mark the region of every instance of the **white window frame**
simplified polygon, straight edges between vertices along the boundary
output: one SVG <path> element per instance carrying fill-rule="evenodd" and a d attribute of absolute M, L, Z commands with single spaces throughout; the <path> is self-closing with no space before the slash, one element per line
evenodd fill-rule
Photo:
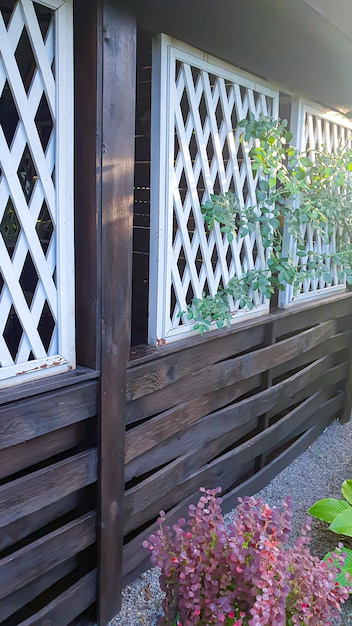
<path fill-rule="evenodd" d="M 172 78 L 171 73 L 176 61 L 182 61 L 200 69 L 235 83 L 242 87 L 249 88 L 273 99 L 273 117 L 278 117 L 279 91 L 276 87 L 190 46 L 164 35 L 160 35 L 153 40 L 152 82 L 151 156 L 151 225 L 150 248 L 149 293 L 149 317 L 148 342 L 152 345 L 159 345 L 197 334 L 193 329 L 194 322 L 173 327 L 170 317 L 171 265 L 173 210 L 174 152 L 174 113 L 172 105 Z M 240 309 L 231 317 L 233 323 L 269 313 L 270 300 L 263 299 L 252 310 Z M 213 228 L 215 237 L 221 237 L 220 230 L 216 223 Z M 249 164 L 248 149 L 244 146 L 244 151 Z M 222 187 L 227 191 L 226 182 L 220 180 Z M 202 294 L 200 289 L 194 296 L 200 298 Z M 255 188 L 249 191 L 255 194 Z"/>
<path fill-rule="evenodd" d="M 346 136 L 351 132 L 351 138 L 349 141 L 349 147 L 352 147 L 352 122 L 337 112 L 332 111 L 309 100 L 299 97 L 295 97 L 292 102 L 290 129 L 293 135 L 291 143 L 301 152 L 315 147 L 314 144 L 313 128 L 311 126 L 307 128 L 306 123 L 307 115 L 311 122 L 313 117 L 319 125 L 319 135 L 322 137 L 321 142 L 323 145 L 323 133 L 322 124 L 326 124 L 327 129 L 331 125 L 334 130 L 334 137 L 332 143 L 330 137 L 326 145 L 326 149 L 330 152 L 334 151 L 338 147 L 339 139 L 337 134 L 340 127 L 342 133 Z M 332 270 L 334 285 L 325 285 L 323 277 L 314 279 L 315 289 L 305 290 L 305 285 L 303 280 L 301 293 L 294 294 L 293 285 L 286 285 L 285 290 L 279 292 L 279 299 L 278 303 L 280 308 L 289 308 L 302 302 L 320 299 L 337 293 L 342 292 L 346 289 L 346 281 L 338 279 L 336 270 L 332 266 Z M 288 231 L 284 231 L 284 238 L 286 247 L 290 250 L 296 262 L 299 258 L 295 255 L 296 245 L 292 240 L 287 232 Z"/>
<path fill-rule="evenodd" d="M 36 2 L 55 11 L 55 122 L 56 136 L 55 159 L 55 188 L 57 220 L 55 228 L 56 242 L 57 333 L 57 354 L 40 358 L 22 363 L 0 367 L 0 389 L 69 371 L 76 367 L 75 352 L 74 266 L 73 193 L 73 0 L 36 0 Z M 32 0 L 19 0 L 23 7 Z"/>

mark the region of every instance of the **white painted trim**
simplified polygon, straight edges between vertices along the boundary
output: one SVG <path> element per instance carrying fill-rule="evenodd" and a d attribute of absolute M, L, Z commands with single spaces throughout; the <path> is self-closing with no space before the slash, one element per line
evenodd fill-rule
<path fill-rule="evenodd" d="M 213 66 L 214 73 L 220 72 L 223 77 L 232 80 L 235 74 L 239 79 L 242 85 L 254 90 L 257 90 L 264 94 L 274 98 L 277 94 L 278 88 L 275 86 L 247 72 L 220 59 L 164 34 L 160 35 L 162 45 L 172 47 L 177 53 L 177 59 L 183 60 L 188 63 L 201 69 L 206 65 L 207 68 Z"/>
<path fill-rule="evenodd" d="M 165 264 L 167 257 L 168 208 L 170 204 L 169 181 L 169 173 L 164 176 L 160 175 L 160 164 L 168 163 L 168 150 L 169 136 L 167 132 L 171 124 L 167 113 L 170 109 L 169 104 L 169 81 L 168 59 L 165 55 L 162 36 L 159 36 L 153 40 L 152 67 L 152 106 L 151 129 L 151 188 L 150 243 L 149 294 L 149 319 L 148 342 L 156 346 L 165 333 L 162 312 L 165 308 L 164 297 L 164 288 L 166 273 Z"/>
<path fill-rule="evenodd" d="M 58 355 L 35 360 L 20 364 L 7 368 L 0 368 L 0 389 L 7 388 L 25 382 L 30 382 L 38 379 L 39 378 L 51 376 L 61 373 L 65 373 L 71 369 L 63 357 Z"/>
<path fill-rule="evenodd" d="M 47 8 L 55 10 L 59 9 L 65 2 L 69 1 L 71 0 L 35 0 L 37 3 L 47 7 Z"/>
<path fill-rule="evenodd" d="M 76 366 L 75 357 L 75 308 L 74 285 L 74 222 L 73 199 L 74 190 L 73 175 L 74 171 L 73 150 L 74 140 L 73 117 L 74 104 L 73 85 L 73 5 L 72 0 L 67 0 L 56 13 L 56 107 L 57 111 L 56 120 L 56 161 L 55 172 L 58 215 L 57 234 L 57 283 L 59 299 L 58 304 L 58 342 L 60 354 L 64 355 L 72 369 Z"/>
<path fill-rule="evenodd" d="M 269 312 L 269 301 L 264 302 L 266 303 L 257 306 L 251 310 L 247 309 L 239 309 L 231 315 L 231 326 L 235 325 L 240 322 L 246 321 L 253 318 L 261 317 Z M 199 331 L 193 329 L 195 322 L 193 321 L 188 324 L 175 328 L 170 328 L 167 333 L 166 337 L 164 338 L 166 343 L 170 343 L 181 339 L 185 337 L 199 336 Z M 218 330 L 216 323 L 212 323 L 207 332 Z"/>

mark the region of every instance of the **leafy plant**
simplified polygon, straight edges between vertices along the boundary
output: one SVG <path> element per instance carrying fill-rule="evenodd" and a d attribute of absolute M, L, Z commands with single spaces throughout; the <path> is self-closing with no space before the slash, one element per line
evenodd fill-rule
<path fill-rule="evenodd" d="M 275 625 L 292 626 L 299 623 L 317 626 L 328 626 L 334 613 L 347 598 L 352 588 L 343 587 L 334 581 L 342 566 L 344 558 L 341 547 L 324 562 L 311 555 L 308 546 L 309 520 L 303 525 L 300 536 L 291 547 L 287 544 L 291 529 L 292 503 L 288 497 L 283 504 L 283 509 L 271 508 L 260 499 L 250 498 L 239 499 L 240 504 L 232 515 L 230 523 L 226 525 L 221 512 L 221 499 L 217 496 L 221 489 L 207 490 L 201 488 L 202 495 L 197 505 L 189 507 L 188 520 L 181 519 L 171 529 L 165 525 L 165 515 L 162 511 L 158 521 L 159 529 L 142 545 L 150 551 L 152 564 L 161 567 L 160 585 L 165 594 L 163 605 L 164 615 L 158 619 L 159 626 L 256 626 Z"/>
<path fill-rule="evenodd" d="M 352 480 L 345 480 L 341 487 L 341 493 L 344 499 L 327 498 L 319 500 L 309 508 L 308 513 L 321 521 L 329 524 L 329 530 L 337 534 L 352 537 Z M 352 576 L 352 549 L 348 548 L 343 548 L 346 553 L 346 558 L 340 574 L 337 580 L 342 584 L 347 584 L 346 573 Z M 330 552 L 325 558 L 332 558 Z"/>
<path fill-rule="evenodd" d="M 235 309 L 232 303 L 238 303 L 239 308 L 253 309 L 255 293 L 269 300 L 275 290 L 282 291 L 286 285 L 292 285 L 294 294 L 299 292 L 305 280 L 322 278 L 327 285 L 333 283 L 332 266 L 339 279 L 352 285 L 352 253 L 351 238 L 352 214 L 350 209 L 352 194 L 352 150 L 346 150 L 343 145 L 334 153 L 311 151 L 307 154 L 302 154 L 289 143 L 293 137 L 287 129 L 287 120 L 274 120 L 262 117 L 257 120 L 251 112 L 249 119 L 241 120 L 238 125 L 243 128 L 242 141 L 252 143 L 249 153 L 253 172 L 259 179 L 256 192 L 256 205 L 243 207 L 233 191 L 211 196 L 201 207 L 203 217 L 209 231 L 217 223 L 231 245 L 235 238 L 242 239 L 254 233 L 258 236 L 257 266 L 232 277 L 225 286 L 221 285 L 215 295 L 203 294 L 201 298 L 195 298 L 180 315 L 196 322 L 194 327 L 204 333 L 214 321 L 219 328 L 230 324 L 231 316 Z M 321 250 L 315 249 L 314 242 L 318 236 L 322 243 Z M 286 243 L 291 239 L 291 246 Z"/>

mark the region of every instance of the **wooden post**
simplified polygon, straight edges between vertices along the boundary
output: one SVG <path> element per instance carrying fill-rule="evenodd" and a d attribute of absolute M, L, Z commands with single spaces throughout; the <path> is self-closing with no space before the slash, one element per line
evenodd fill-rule
<path fill-rule="evenodd" d="M 102 57 L 101 74 L 101 107 L 102 131 L 101 158 L 101 194 L 102 232 L 101 246 L 102 262 L 102 329 L 99 480 L 100 506 L 98 578 L 98 619 L 100 626 L 105 626 L 119 610 L 122 572 L 124 475 L 125 401 L 125 381 L 130 342 L 133 202 L 134 160 L 135 91 L 136 28 L 134 15 L 122 3 L 115 0 L 101 0 L 101 31 L 100 36 Z"/>

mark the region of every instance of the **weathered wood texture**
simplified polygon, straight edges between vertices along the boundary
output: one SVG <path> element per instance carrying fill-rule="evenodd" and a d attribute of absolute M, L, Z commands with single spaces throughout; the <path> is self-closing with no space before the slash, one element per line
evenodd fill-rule
<path fill-rule="evenodd" d="M 131 581 L 147 564 L 147 557 L 140 548 L 142 542 L 152 530 L 160 509 L 166 510 L 171 521 L 187 511 L 188 504 L 197 500 L 199 487 L 223 487 L 225 510 L 234 506 L 239 495 L 254 493 L 264 485 L 310 443 L 334 417 L 345 415 L 350 411 L 350 395 L 347 388 L 350 378 L 350 349 L 352 334 L 352 295 L 347 293 L 334 299 L 271 314 L 260 320 L 253 320 L 231 329 L 154 350 L 147 351 L 138 358 L 137 351 L 127 370 L 126 442 L 124 548 L 124 581 Z"/>
<path fill-rule="evenodd" d="M 19 400 L 0 406 L 0 625 L 29 625 L 48 623 L 64 626 L 92 604 L 96 597 L 96 519 L 97 497 L 97 444 L 96 440 L 97 382 L 90 373 L 78 383 L 68 385 L 60 389 L 52 389 L 26 399 L 20 396 Z"/>
<path fill-rule="evenodd" d="M 101 357 L 101 383 L 99 425 L 99 551 L 98 574 L 98 621 L 105 626 L 120 609 L 120 589 L 122 582 L 123 515 L 124 478 L 125 400 L 126 372 L 130 346 L 132 262 L 133 196 L 134 160 L 135 88 L 136 26 L 132 3 L 110 0 L 100 0 L 101 20 L 98 25 L 102 66 L 101 113 L 101 214 L 102 236 L 101 258 L 102 282 L 101 325 L 102 336 Z"/>

